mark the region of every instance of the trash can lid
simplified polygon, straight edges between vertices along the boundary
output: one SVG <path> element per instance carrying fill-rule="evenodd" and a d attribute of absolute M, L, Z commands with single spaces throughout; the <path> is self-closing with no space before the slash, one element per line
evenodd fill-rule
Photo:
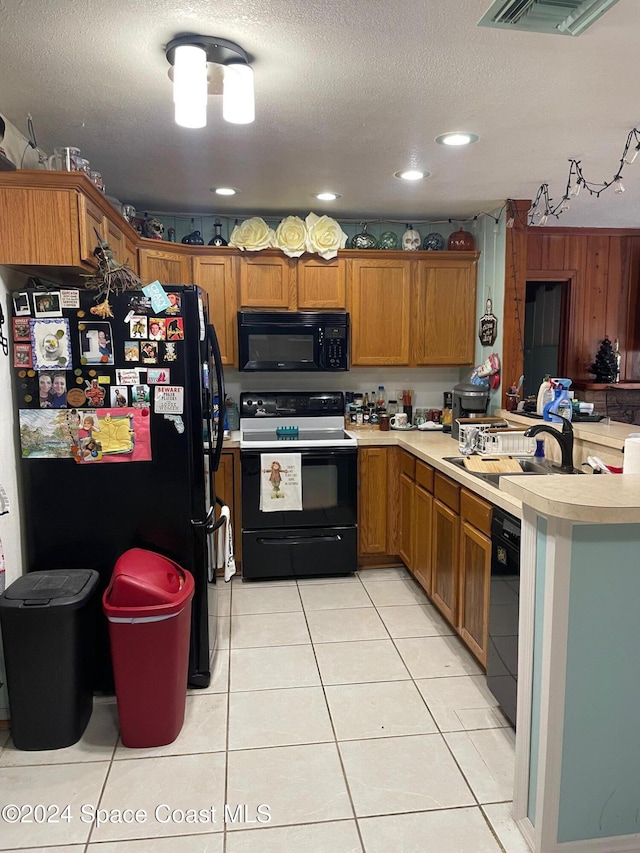
<path fill-rule="evenodd" d="M 143 549 L 135 548 L 127 551 L 119 557 L 115 564 L 110 584 L 103 596 L 103 608 L 107 616 L 114 616 L 119 611 L 136 611 L 136 615 L 141 615 L 143 611 L 149 614 L 178 612 L 193 595 L 193 580 L 191 575 L 175 562 L 165 556 Z"/>
<path fill-rule="evenodd" d="M 92 593 L 99 579 L 98 573 L 93 570 L 59 570 L 38 571 L 27 573 L 12 583 L 5 591 L 0 600 L 0 607 L 4 598 L 6 606 L 69 606 L 84 600 Z"/>

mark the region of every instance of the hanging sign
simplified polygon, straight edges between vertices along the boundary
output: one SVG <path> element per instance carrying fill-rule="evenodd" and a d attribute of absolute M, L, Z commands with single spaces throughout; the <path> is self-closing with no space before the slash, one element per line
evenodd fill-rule
<path fill-rule="evenodd" d="M 479 338 L 482 346 L 493 346 L 497 337 L 497 332 L 498 318 L 492 312 L 492 300 L 487 298 L 485 314 L 480 318 L 479 325 Z"/>
<path fill-rule="evenodd" d="M 156 385 L 154 395 L 154 411 L 158 414 L 167 414 L 182 415 L 184 411 L 184 388 L 180 386 Z"/>

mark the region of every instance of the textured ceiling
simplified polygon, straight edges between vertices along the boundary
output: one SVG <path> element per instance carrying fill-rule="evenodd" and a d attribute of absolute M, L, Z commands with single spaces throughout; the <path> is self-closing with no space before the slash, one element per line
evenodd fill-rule
<path fill-rule="evenodd" d="M 145 211 L 246 214 L 328 213 L 339 218 L 382 218 L 403 221 L 461 219 L 499 206 L 505 198 L 533 198 L 540 183 L 547 180 L 554 201 L 562 197 L 570 158 L 579 158 L 587 180 L 609 180 L 617 168 L 628 131 L 640 121 L 635 74 L 640 26 L 640 1 L 621 0 L 580 38 L 492 30 L 476 26 L 491 0 L 242 0 L 174 0 L 65 0 L 0 0 L 2 20 L 0 60 L 0 110 L 25 133 L 27 112 L 32 114 L 40 148 L 76 144 L 104 176 L 108 193 Z M 174 124 L 171 86 L 163 46 L 176 35 L 190 31 L 235 40 L 255 58 L 256 122 L 242 127 L 222 122 L 220 96 L 210 97 L 206 129 L 181 129 Z M 607 191 L 597 200 L 583 192 L 557 224 L 572 226 L 640 227 L 640 158 L 624 170 L 625 194 Z M 480 142 L 465 149 L 449 149 L 434 143 L 436 135 L 461 128 L 479 134 Z M 433 176 L 415 185 L 399 181 L 392 173 L 406 167 L 427 169 Z M 209 187 L 234 185 L 242 191 L 231 200 L 212 196 Z M 312 197 L 326 188 L 342 194 L 340 201 L 328 205 Z"/>

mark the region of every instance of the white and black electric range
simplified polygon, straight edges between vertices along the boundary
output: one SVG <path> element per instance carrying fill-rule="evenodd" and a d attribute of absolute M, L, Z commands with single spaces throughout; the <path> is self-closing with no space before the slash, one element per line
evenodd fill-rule
<path fill-rule="evenodd" d="M 240 397 L 241 435 L 243 573 L 244 578 L 262 578 L 303 577 L 344 574 L 355 571 L 357 560 L 357 441 L 344 430 L 344 396 L 342 392 L 243 392 Z M 302 490 L 301 504 L 297 509 L 262 510 L 265 486 L 265 473 L 280 454 L 292 454 L 299 471 Z"/>

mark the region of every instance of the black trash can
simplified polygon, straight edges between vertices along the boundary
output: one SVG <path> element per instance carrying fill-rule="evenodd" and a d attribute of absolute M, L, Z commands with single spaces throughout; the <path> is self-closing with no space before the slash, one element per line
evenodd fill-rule
<path fill-rule="evenodd" d="M 59 749 L 76 743 L 83 734 L 92 713 L 95 645 L 95 623 L 98 612 L 97 606 L 98 572 L 91 570 L 53 570 L 28 573 L 11 584 L 0 598 L 0 624 L 3 639 L 13 743 L 17 749 L 28 750 Z"/>

